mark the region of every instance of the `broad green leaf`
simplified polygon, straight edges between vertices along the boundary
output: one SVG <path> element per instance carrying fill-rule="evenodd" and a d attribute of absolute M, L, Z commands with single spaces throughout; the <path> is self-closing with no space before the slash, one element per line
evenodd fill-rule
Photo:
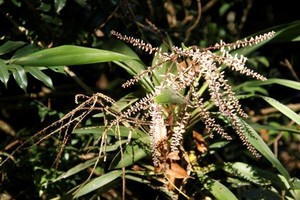
<path fill-rule="evenodd" d="M 276 100 L 272 98 L 263 96 L 259 96 L 272 106 L 289 118 L 299 125 L 300 125 L 300 116 L 292 110 L 283 104 Z"/>
<path fill-rule="evenodd" d="M 13 74 L 14 78 L 19 86 L 26 92 L 26 90 L 28 82 L 26 74 L 24 68 L 19 65 L 12 64 L 11 66 L 10 64 L 9 70 L 11 70 Z"/>
<path fill-rule="evenodd" d="M 0 60 L 0 81 L 3 82 L 6 87 L 7 87 L 7 83 L 9 79 L 9 74 L 8 67 L 5 62 L 1 59 Z"/>
<path fill-rule="evenodd" d="M 204 175 L 201 173 L 197 173 L 199 180 L 204 186 L 204 188 L 210 192 L 217 200 L 237 200 L 237 197 L 231 192 L 229 188 L 228 188 L 218 181 L 213 179 L 206 175 Z"/>
<path fill-rule="evenodd" d="M 45 49 L 35 53 L 18 58 L 12 60 L 13 63 L 21 65 L 30 66 L 52 66 L 73 65 L 77 65 L 97 63 L 103 62 L 116 61 L 127 61 L 133 59 L 133 58 L 125 55 L 105 50 L 77 46 L 69 45 L 63 45 L 65 46 L 56 47 L 48 49 Z"/>
<path fill-rule="evenodd" d="M 8 41 L 1 46 L 0 47 L 0 55 L 2 55 L 8 53 L 17 49 L 25 45 L 27 43 L 20 41 Z"/>
<path fill-rule="evenodd" d="M 25 67 L 25 71 L 28 72 L 37 79 L 41 81 L 47 86 L 51 88 L 53 88 L 53 86 L 52 79 L 40 70 L 39 68 L 35 67 Z"/>
<path fill-rule="evenodd" d="M 99 177 L 92 180 L 88 183 L 82 187 L 75 193 L 74 197 L 77 198 L 89 193 L 95 190 L 99 189 L 104 186 L 108 184 L 122 175 L 122 171 L 120 170 L 115 170 L 110 172 L 109 172 Z"/>
<path fill-rule="evenodd" d="M 287 181 L 290 180 L 290 176 L 286 169 L 285 168 L 279 161 L 267 145 L 262 139 L 256 131 L 247 123 L 241 119 L 240 119 L 242 124 L 246 127 L 248 131 L 245 131 L 244 133 L 247 138 L 248 142 L 250 142 L 265 158 L 269 160 L 280 173 L 284 176 Z"/>

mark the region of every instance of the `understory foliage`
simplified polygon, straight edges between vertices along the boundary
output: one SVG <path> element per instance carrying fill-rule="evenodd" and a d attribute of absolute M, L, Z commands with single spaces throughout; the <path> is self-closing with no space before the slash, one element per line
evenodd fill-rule
<path fill-rule="evenodd" d="M 257 62 L 269 63 L 252 52 L 262 46 L 289 36 L 289 41 L 298 41 L 299 37 L 292 34 L 300 27 L 299 21 L 272 28 L 249 37 L 229 43 L 222 41 L 214 44 L 214 37 L 206 38 L 200 43 L 191 31 L 198 32 L 197 26 L 201 17 L 201 1 L 196 1 L 191 4 L 197 11 L 189 12 L 186 4 L 183 8 L 185 17 L 179 24 L 179 17 L 173 10 L 178 7 L 171 1 L 166 1 L 167 21 L 173 37 L 184 42 L 181 46 L 177 46 L 151 22 L 146 19 L 146 25 L 139 22 L 139 16 L 135 18 L 130 1 L 121 1 L 115 7 L 115 1 L 109 1 L 109 6 L 116 10 L 94 30 L 99 35 L 110 33 L 111 41 L 104 41 L 100 49 L 81 46 L 91 40 L 94 46 L 98 39 L 90 34 L 73 34 L 79 46 L 67 45 L 52 47 L 45 35 L 35 33 L 34 29 L 18 26 L 19 30 L 25 30 L 28 39 L 39 38 L 44 48 L 18 41 L 8 41 L 0 46 L 0 80 L 6 88 L 14 80 L 20 88 L 26 91 L 29 83 L 29 74 L 54 91 L 54 84 L 47 72 L 69 74 L 86 91 L 75 95 L 75 108 L 66 114 L 54 111 L 37 101 L 32 104 L 37 106 L 42 123 L 49 116 L 56 117 L 55 122 L 40 129 L 31 136 L 16 137 L 15 141 L 0 149 L 1 172 L 4 189 L 0 189 L 0 198 L 17 188 L 12 177 L 22 175 L 32 180 L 36 192 L 20 194 L 22 198 L 61 199 L 222 199 L 285 199 L 290 200 L 300 198 L 300 181 L 290 173 L 281 163 L 275 150 L 271 151 L 272 139 L 266 139 L 266 134 L 275 141 L 280 137 L 291 138 L 296 141 L 299 134 L 300 116 L 289 107 L 272 98 L 264 87 L 274 84 L 300 91 L 300 82 L 279 78 L 273 78 L 259 68 Z M 94 91 L 87 87 L 67 66 L 94 64 L 102 63 L 112 68 L 118 67 L 129 74 L 130 78 L 122 81 L 121 90 Z M 114 16 L 120 17 L 117 9 L 121 9 L 140 27 L 139 31 L 144 30 L 146 38 L 153 33 L 161 39 L 162 44 L 158 47 L 153 44 L 110 29 L 117 26 Z M 55 21 L 59 22 L 55 28 L 60 31 L 59 24 L 69 22 L 59 19 L 59 14 L 66 5 L 66 1 L 54 1 L 55 10 L 47 3 L 40 4 L 39 10 L 43 11 L 42 20 L 47 21 L 47 30 L 51 30 Z M 70 4 L 76 7 L 80 6 L 88 10 L 85 14 L 90 17 L 97 17 L 99 13 L 84 1 L 77 0 Z M 255 111 L 265 103 L 281 115 L 274 120 L 272 113 L 259 116 Z M 222 35 L 223 28 L 213 31 L 213 23 L 209 22 L 209 28 L 203 30 Z M 26 165 L 34 165 L 33 173 L 25 173 L 24 160 Z M 54 32 L 52 37 L 60 38 L 65 32 Z M 240 27 L 231 27 L 231 31 L 237 36 Z M 45 13 L 55 12 L 56 18 L 48 18 Z M 136 52 L 142 52 L 150 61 L 138 56 Z M 22 1 L 15 0 L 13 4 L 23 7 Z M 195 41 L 199 43 L 192 46 L 184 46 Z M 155 16 L 156 9 L 152 8 L 150 13 Z M 20 165 L 22 169 L 14 171 L 16 165 Z M 41 94 L 51 98 L 47 91 Z M 209 9 L 209 2 L 202 10 Z M 151 8 L 151 1 L 147 1 L 147 5 Z M 113 25 L 108 25 L 113 18 Z M 66 17 L 71 13 L 65 11 Z M 88 77 L 94 75 L 89 71 Z"/>
<path fill-rule="evenodd" d="M 248 182 L 263 188 L 261 196 L 275 196 L 279 197 L 296 195 L 291 186 L 283 186 L 279 178 L 271 178 L 272 174 L 263 171 L 241 162 L 216 163 L 206 164 L 205 157 L 213 153 L 208 145 L 209 140 L 213 141 L 216 133 L 221 143 L 221 147 L 229 145 L 228 141 L 239 139 L 240 143 L 257 159 L 262 155 L 275 165 L 285 178 L 290 179 L 288 174 L 254 130 L 246 121 L 248 115 L 243 109 L 225 74 L 228 70 L 256 79 L 261 82 L 268 82 L 267 78 L 246 66 L 248 58 L 235 52 L 237 49 L 259 44 L 270 39 L 275 35 L 274 31 L 230 43 L 221 42 L 206 48 L 192 47 L 154 47 L 150 44 L 112 30 L 111 34 L 117 38 L 138 47 L 148 53 L 154 55 L 152 66 L 140 70 L 121 86 L 125 89 L 136 84 L 142 84 L 145 96 L 136 97 L 124 97 L 117 101 L 102 93 L 96 93 L 91 96 L 80 94 L 76 95 L 75 101 L 78 106 L 59 120 L 42 130 L 20 146 L 12 155 L 27 144 L 36 145 L 58 133 L 62 139 L 55 161 L 57 168 L 68 144 L 71 132 L 78 134 L 94 133 L 93 145 L 89 146 L 86 153 L 92 155 L 86 162 L 78 165 L 62 174 L 54 180 L 45 182 L 47 186 L 73 175 L 92 165 L 91 172 L 84 183 L 77 188 L 72 189 L 68 194 L 75 198 L 89 194 L 93 191 L 104 187 L 121 177 L 122 181 L 122 199 L 126 198 L 127 179 L 134 180 L 158 189 L 168 197 L 172 199 L 191 198 L 204 198 L 208 196 L 212 196 L 218 199 L 236 199 L 232 191 L 235 186 L 227 187 L 207 174 L 215 171 L 222 170 L 226 173 L 232 174 L 243 180 L 239 184 Z M 28 57 L 15 59 L 16 63 L 32 62 L 31 58 L 52 55 L 52 49 L 32 54 Z M 104 163 L 109 163 L 107 171 L 101 176 L 93 178 L 97 171 Z M 92 117 L 102 120 L 90 125 L 84 123 Z M 201 184 L 192 190 L 188 190 L 189 184 Z M 152 163 L 143 159 L 148 157 L 152 157 Z M 281 186 L 272 185 L 274 180 Z M 205 187 L 204 191 L 195 189 Z M 194 149 L 184 144 L 193 145 Z M 117 154 L 110 154 L 118 149 Z M 220 194 L 220 190 L 226 191 Z M 263 191 L 269 191 L 265 195 Z"/>

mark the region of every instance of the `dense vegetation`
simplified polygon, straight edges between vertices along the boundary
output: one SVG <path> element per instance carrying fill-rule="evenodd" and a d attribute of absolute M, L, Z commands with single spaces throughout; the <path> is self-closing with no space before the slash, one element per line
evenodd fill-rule
<path fill-rule="evenodd" d="M 299 127 L 300 123 L 299 110 L 299 48 L 300 23 L 296 3 L 242 0 L 129 1 L 47 0 L 40 1 L 26 0 L 0 0 L 0 142 L 0 163 L 1 170 L 0 199 L 208 199 L 300 199 Z"/>

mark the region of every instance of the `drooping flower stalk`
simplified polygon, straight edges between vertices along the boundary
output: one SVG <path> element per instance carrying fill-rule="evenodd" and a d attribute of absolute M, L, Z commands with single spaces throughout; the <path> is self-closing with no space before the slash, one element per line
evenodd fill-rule
<path fill-rule="evenodd" d="M 242 55 L 231 55 L 230 50 L 253 45 L 271 38 L 276 32 L 271 32 L 248 39 L 240 40 L 233 43 L 226 43 L 222 41 L 212 46 L 200 49 L 196 47 L 183 49 L 175 46 L 172 47 L 171 53 L 163 52 L 158 48 L 132 37 L 125 36 L 115 31 L 110 32 L 119 39 L 132 44 L 142 49 L 151 54 L 155 53 L 159 57 L 159 61 L 154 65 L 146 69 L 142 72 L 126 82 L 123 86 L 127 87 L 137 82 L 145 76 L 151 76 L 158 69 L 162 67 L 164 63 L 169 61 L 177 64 L 177 69 L 175 73 L 160 74 L 162 81 L 155 88 L 153 92 L 130 108 L 123 114 L 127 117 L 142 106 L 146 111 L 148 108 L 148 115 L 150 115 L 150 129 L 149 133 L 152 139 L 153 159 L 155 167 L 159 165 L 164 161 L 160 157 L 166 155 L 171 152 L 177 152 L 180 148 L 182 138 L 185 133 L 188 126 L 190 114 L 196 109 L 205 126 L 207 132 L 212 135 L 216 133 L 229 140 L 232 138 L 216 120 L 213 116 L 205 107 L 203 102 L 203 98 L 199 93 L 197 86 L 200 80 L 207 82 L 210 98 L 218 109 L 219 115 L 225 118 L 236 132 L 242 142 L 252 154 L 258 157 L 260 156 L 256 149 L 248 142 L 248 138 L 244 134 L 247 130 L 242 123 L 240 118 L 248 118 L 247 114 L 242 109 L 240 104 L 226 78 L 224 73 L 221 69 L 221 65 L 226 65 L 229 69 L 262 81 L 266 80 L 266 77 L 246 67 L 247 58 Z M 170 106 L 155 102 L 155 98 L 167 89 L 180 96 L 183 91 L 188 95 L 184 96 L 186 105 L 177 106 L 177 110 L 170 111 Z"/>

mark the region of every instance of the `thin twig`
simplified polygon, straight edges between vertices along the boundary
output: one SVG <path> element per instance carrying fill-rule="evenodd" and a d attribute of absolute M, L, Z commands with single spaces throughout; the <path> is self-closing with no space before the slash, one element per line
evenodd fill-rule
<path fill-rule="evenodd" d="M 80 79 L 79 78 L 74 72 L 69 69 L 70 68 L 66 66 L 65 65 L 64 70 L 69 76 L 75 80 L 75 82 L 79 84 L 87 93 L 87 94 L 92 95 L 94 93 L 96 93 Z"/>
<path fill-rule="evenodd" d="M 189 38 L 193 29 L 195 29 L 198 24 L 199 24 L 201 17 L 202 12 L 201 7 L 201 1 L 199 0 L 197 0 L 197 7 L 198 11 L 197 12 L 197 16 L 194 22 L 186 31 L 186 36 L 185 41 L 188 41 Z"/>

